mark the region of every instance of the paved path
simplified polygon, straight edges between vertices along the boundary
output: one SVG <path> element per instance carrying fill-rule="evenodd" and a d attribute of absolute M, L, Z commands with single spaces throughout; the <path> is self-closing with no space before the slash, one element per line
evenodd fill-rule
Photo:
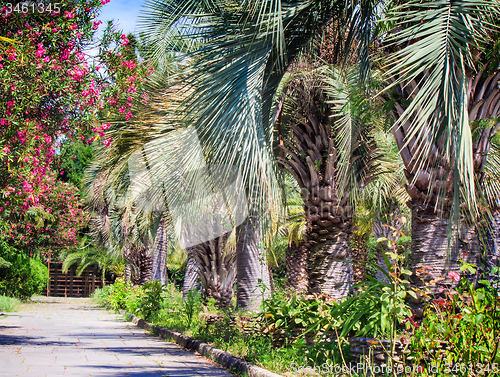
<path fill-rule="evenodd" d="M 36 303 L 26 305 L 17 313 L 9 313 L 7 317 L 0 317 L 0 377 L 25 376 L 33 377 L 44 376 L 123 376 L 138 377 L 163 376 L 167 377 L 205 376 L 224 377 L 232 375 L 201 356 L 182 349 L 177 345 L 146 334 L 134 325 L 125 321 L 117 315 L 100 309 L 88 299 L 50 298 L 36 298 Z"/>

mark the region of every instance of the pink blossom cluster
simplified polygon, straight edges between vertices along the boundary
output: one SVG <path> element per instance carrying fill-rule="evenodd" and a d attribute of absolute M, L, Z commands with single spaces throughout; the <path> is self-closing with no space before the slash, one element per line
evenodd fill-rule
<path fill-rule="evenodd" d="M 82 0 L 75 9 L 75 2 L 62 2 L 60 13 L 42 14 L 30 17 L 20 14 L 1 14 L 0 20 L 5 36 L 17 42 L 0 51 L 0 68 L 7 84 L 0 87 L 0 132 L 2 143 L 0 149 L 0 222 L 10 223 L 8 236 L 14 244 L 21 246 L 32 243 L 42 248 L 64 248 L 75 244 L 80 229 L 88 220 L 88 215 L 83 211 L 77 188 L 60 180 L 64 175 L 63 170 L 56 174 L 57 164 L 56 147 L 61 141 L 80 138 L 88 144 L 100 138 L 105 146 L 110 146 L 113 140 L 109 134 L 110 124 L 99 120 L 111 112 L 122 114 L 125 121 L 132 118 L 132 104 L 145 76 L 151 73 L 144 65 L 123 56 L 135 56 L 125 50 L 133 48 L 125 35 L 116 34 L 116 46 L 108 49 L 109 53 L 99 57 L 98 64 L 89 64 L 88 59 L 77 47 L 87 43 L 101 22 L 92 18 L 98 8 L 110 0 Z M 110 77 L 102 77 L 96 73 L 102 65 Z M 33 218 L 32 212 L 37 214 L 39 221 Z M 85 21 L 88 26 L 79 28 Z"/>

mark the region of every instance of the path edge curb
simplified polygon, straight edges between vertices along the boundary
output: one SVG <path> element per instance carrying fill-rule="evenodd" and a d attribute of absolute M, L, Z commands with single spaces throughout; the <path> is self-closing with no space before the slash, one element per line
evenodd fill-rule
<path fill-rule="evenodd" d="M 224 368 L 231 372 L 245 373 L 250 377 L 282 377 L 282 376 L 248 363 L 234 356 L 229 353 L 213 347 L 208 344 L 189 337 L 183 334 L 171 330 L 164 327 L 154 325 L 125 311 L 121 310 L 120 313 L 129 321 L 133 323 L 137 326 L 145 330 L 154 331 L 162 338 L 166 340 L 172 340 L 181 346 L 189 350 L 197 352 L 203 356 L 208 358 L 216 362 Z"/>

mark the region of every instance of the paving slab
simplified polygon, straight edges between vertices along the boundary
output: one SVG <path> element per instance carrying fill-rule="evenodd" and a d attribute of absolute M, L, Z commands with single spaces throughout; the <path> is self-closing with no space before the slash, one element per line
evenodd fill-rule
<path fill-rule="evenodd" d="M 168 377 L 230 377 L 230 373 L 204 357 L 186 350 L 174 343 L 166 342 L 149 334 L 115 314 L 101 309 L 89 299 L 81 298 L 70 298 L 36 297 L 32 303 L 23 306 L 19 312 L 0 317 L 0 377 L 24 376 L 29 377 L 78 376 L 107 377 L 112 376 L 145 377 L 161 376 Z"/>

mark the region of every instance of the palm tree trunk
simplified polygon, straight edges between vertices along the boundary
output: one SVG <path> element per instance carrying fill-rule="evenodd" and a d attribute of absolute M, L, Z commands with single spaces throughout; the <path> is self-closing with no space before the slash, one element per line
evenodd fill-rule
<path fill-rule="evenodd" d="M 217 308 L 226 308 L 230 306 L 234 293 L 234 289 L 236 278 L 235 253 L 226 251 L 226 246 L 228 234 L 226 234 L 193 247 L 194 257 L 199 266 L 198 271 L 198 276 L 202 284 L 204 291 L 204 298 L 211 297 L 215 299 L 215 304 Z"/>
<path fill-rule="evenodd" d="M 307 292 L 309 284 L 308 269 L 308 258 L 309 250 L 303 245 L 298 246 L 292 245 L 287 248 L 286 263 L 288 267 L 287 272 L 287 286 L 296 293 L 301 294 Z"/>
<path fill-rule="evenodd" d="M 317 225 L 322 228 L 317 233 L 313 232 L 307 236 L 311 239 L 307 242 L 311 244 L 309 259 L 309 292 L 319 294 L 325 294 L 333 298 L 338 299 L 347 296 L 348 292 L 352 285 L 352 264 L 348 263 L 351 259 L 349 243 L 350 237 L 350 230 L 347 222 L 346 227 L 342 228 L 336 227 L 326 228 L 325 226 Z"/>
<path fill-rule="evenodd" d="M 425 283 L 437 282 L 429 286 L 433 293 L 439 292 L 441 286 L 448 288 L 457 284 L 447 275 L 450 271 L 460 273 L 461 260 L 470 263 L 476 264 L 475 233 L 471 230 L 462 231 L 460 235 L 454 227 L 449 237 L 449 220 L 434 214 L 428 214 L 421 210 L 418 205 L 412 208 L 412 241 L 411 266 L 412 274 L 410 281 L 420 287 Z"/>
<path fill-rule="evenodd" d="M 194 256 L 194 250 L 191 248 L 187 248 L 186 251 L 188 256 L 187 259 L 185 275 L 183 285 L 183 299 L 186 300 L 189 291 L 194 289 L 198 290 L 199 282 L 198 272 L 199 266 Z"/>
<path fill-rule="evenodd" d="M 157 230 L 155 246 L 153 252 L 153 259 L 151 281 L 159 280 L 163 285 L 167 284 L 167 268 L 166 264 L 167 262 L 168 240 L 168 236 L 167 231 L 163 218 L 160 222 Z"/>
<path fill-rule="evenodd" d="M 488 235 L 488 251 L 484 263 L 486 267 L 486 272 L 489 273 L 493 267 L 498 267 L 500 259 L 500 210 L 495 210 L 492 215 L 493 218 L 490 225 L 490 229 L 487 229 L 486 231 Z"/>
<path fill-rule="evenodd" d="M 132 274 L 132 267 L 130 263 L 128 262 L 126 262 L 124 277 L 125 281 L 130 282 L 131 282 Z"/>
<path fill-rule="evenodd" d="M 360 282 L 365 280 L 367 258 L 368 254 L 366 246 L 366 240 L 364 236 L 354 233 L 351 240 L 351 254 L 353 262 L 353 280 L 356 282 Z"/>
<path fill-rule="evenodd" d="M 241 309 L 252 310 L 259 310 L 263 296 L 269 296 L 269 287 L 270 281 L 265 252 L 260 248 L 261 234 L 261 226 L 260 222 L 256 216 L 250 217 L 241 224 L 238 230 L 237 238 L 236 261 L 237 291 L 237 307 Z M 263 293 L 259 287 L 262 283 L 266 288 Z"/>
<path fill-rule="evenodd" d="M 139 283 L 141 285 L 145 284 L 147 282 L 151 281 L 152 267 L 152 258 L 149 254 L 149 251 L 145 248 L 144 247 L 141 251 L 140 256 L 140 267 L 139 265 L 140 270 Z"/>

